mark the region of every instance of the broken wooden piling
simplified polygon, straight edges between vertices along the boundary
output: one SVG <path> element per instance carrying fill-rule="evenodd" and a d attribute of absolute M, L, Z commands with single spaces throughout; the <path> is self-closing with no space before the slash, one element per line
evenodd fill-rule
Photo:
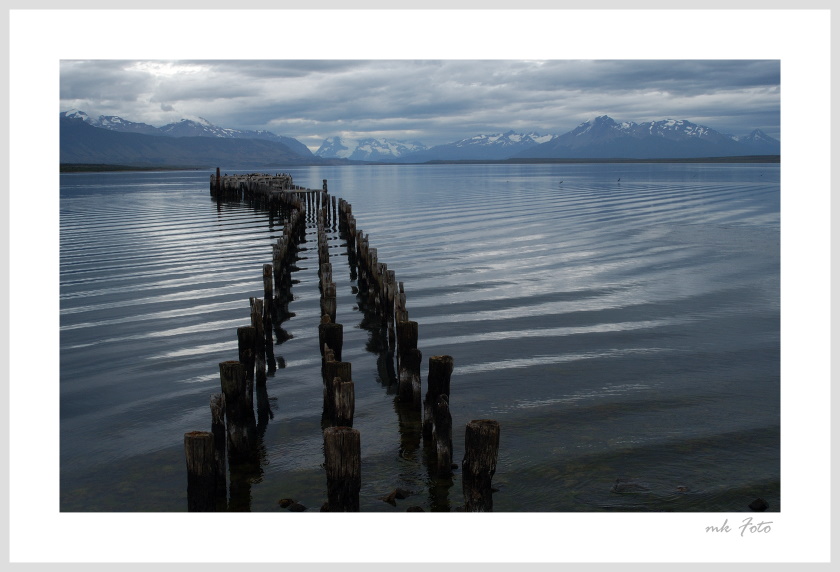
<path fill-rule="evenodd" d="M 361 487 L 361 458 L 360 435 L 358 430 L 348 427 L 327 427 L 323 432 L 325 462 L 324 466 L 327 478 L 327 510 L 331 512 L 359 512 L 359 494 Z"/>
<path fill-rule="evenodd" d="M 227 491 L 226 478 L 227 469 L 226 454 L 225 404 L 224 393 L 213 394 L 210 401 L 211 415 L 211 433 L 213 434 L 214 446 L 214 467 L 216 491 L 216 497 L 226 498 Z"/>
<path fill-rule="evenodd" d="M 335 426 L 341 426 L 352 427 L 355 410 L 355 387 L 353 381 L 349 380 L 344 380 L 339 377 L 333 378 L 333 385 L 334 417 L 333 421 Z"/>
<path fill-rule="evenodd" d="M 452 471 L 452 459 L 453 455 L 452 436 L 452 419 L 449 408 L 448 395 L 440 395 L 437 399 L 433 412 L 434 423 L 433 424 L 433 439 L 435 467 L 435 472 L 438 477 L 442 477 L 450 475 Z"/>
<path fill-rule="evenodd" d="M 247 399 L 253 408 L 254 379 L 256 343 L 256 329 L 252 326 L 237 327 L 238 353 L 238 361 L 242 363 L 245 370 L 246 378 L 246 391 Z"/>
<path fill-rule="evenodd" d="M 325 356 L 322 375 L 324 387 L 323 419 L 326 424 L 336 425 L 336 414 L 337 410 L 336 401 L 336 396 L 337 386 L 342 382 L 352 381 L 352 367 L 350 362 L 336 361 Z"/>
<path fill-rule="evenodd" d="M 247 401 L 245 371 L 243 364 L 237 361 L 227 361 L 219 363 L 221 385 L 225 398 L 227 441 L 228 456 L 231 462 L 248 461 L 256 451 L 256 425 L 252 404 Z"/>
<path fill-rule="evenodd" d="M 421 386 L 420 371 L 422 360 L 422 354 L 418 348 L 418 323 L 414 321 L 399 321 L 396 326 L 397 350 L 398 397 L 402 402 L 411 403 L 419 408 L 421 402 Z"/>
<path fill-rule="evenodd" d="M 330 319 L 329 315 L 323 315 L 319 327 L 319 344 L 322 356 L 323 357 L 325 344 L 334 351 L 335 360 L 341 361 L 341 357 L 343 344 L 343 325 L 334 323 Z"/>
<path fill-rule="evenodd" d="M 450 395 L 450 383 L 451 375 L 453 371 L 454 363 L 453 356 L 443 355 L 429 357 L 427 391 L 424 403 L 423 434 L 424 439 L 431 439 L 434 419 L 434 408 L 440 395 Z"/>
<path fill-rule="evenodd" d="M 495 473 L 498 455 L 500 436 L 500 426 L 496 420 L 481 419 L 472 421 L 466 425 L 465 440 L 465 452 L 462 464 L 462 479 L 465 502 L 465 510 L 471 512 L 491 512 L 493 507 L 492 496 L 492 478 Z"/>
<path fill-rule="evenodd" d="M 184 434 L 184 444 L 187 472 L 187 486 L 188 512 L 216 512 L 216 465 L 213 434 L 205 431 L 193 431 Z"/>
<path fill-rule="evenodd" d="M 262 298 L 250 298 L 251 310 L 251 326 L 255 328 L 254 359 L 255 357 L 255 373 L 254 378 L 256 384 L 266 384 L 266 368 L 264 316 L 263 315 L 264 308 Z"/>
<path fill-rule="evenodd" d="M 264 350 L 267 374 L 272 375 L 276 370 L 276 363 L 273 352 L 274 352 L 272 323 L 273 301 L 273 268 L 272 264 L 263 264 L 263 271 L 264 296 L 263 303 L 263 316 Z"/>

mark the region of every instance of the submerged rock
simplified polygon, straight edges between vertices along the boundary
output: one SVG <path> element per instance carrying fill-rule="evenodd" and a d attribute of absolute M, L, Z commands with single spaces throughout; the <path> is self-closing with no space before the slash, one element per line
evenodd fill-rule
<path fill-rule="evenodd" d="M 289 504 L 288 510 L 295 512 L 299 512 L 306 511 L 307 509 L 304 505 L 296 502 L 290 505 Z"/>
<path fill-rule="evenodd" d="M 623 494 L 624 493 L 629 493 L 650 492 L 649 488 L 643 484 L 624 479 L 618 478 L 611 488 L 611 492 Z"/>
<path fill-rule="evenodd" d="M 405 511 L 408 512 L 425 512 L 425 511 L 422 507 L 418 506 L 411 506 Z"/>
<path fill-rule="evenodd" d="M 747 506 L 753 511 L 760 512 L 766 511 L 769 507 L 769 504 L 765 500 L 761 498 L 757 498 Z"/>
<path fill-rule="evenodd" d="M 408 490 L 400 488 L 397 488 L 387 495 L 380 499 L 396 507 L 395 499 L 404 499 L 414 494 L 413 491 Z"/>
<path fill-rule="evenodd" d="M 285 498 L 279 500 L 278 503 L 282 508 L 286 508 L 295 503 L 296 502 L 292 499 Z"/>

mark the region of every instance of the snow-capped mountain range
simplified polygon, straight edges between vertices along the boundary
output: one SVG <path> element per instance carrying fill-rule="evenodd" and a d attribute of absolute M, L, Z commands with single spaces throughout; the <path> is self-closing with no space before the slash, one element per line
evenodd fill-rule
<path fill-rule="evenodd" d="M 687 158 L 780 154 L 780 142 L 769 137 L 759 130 L 754 130 L 750 135 L 741 137 L 723 134 L 713 129 L 684 120 L 670 119 L 640 123 L 630 122 L 617 122 L 608 116 L 604 115 L 582 123 L 570 132 L 557 136 L 546 142 L 513 156 L 517 158 Z"/>
<path fill-rule="evenodd" d="M 259 139 L 283 143 L 295 152 L 307 156 L 311 156 L 310 149 L 294 138 L 280 136 L 268 131 L 255 131 L 241 130 L 219 127 L 200 117 L 196 120 L 188 119 L 182 119 L 178 122 L 170 123 L 159 128 L 143 123 L 137 123 L 115 116 L 106 116 L 100 115 L 96 120 L 83 111 L 72 110 L 63 113 L 62 116 L 71 119 L 79 119 L 92 126 L 118 132 L 175 137 L 208 137 L 242 139 Z"/>
<path fill-rule="evenodd" d="M 62 120 L 71 120 L 116 133 L 130 133 L 175 139 L 184 138 L 205 138 L 267 141 L 281 144 L 298 162 L 351 161 L 417 163 L 432 161 L 531 159 L 658 159 L 720 157 L 780 154 L 780 142 L 757 129 L 748 135 L 740 136 L 727 135 L 710 128 L 684 120 L 669 119 L 639 123 L 630 121 L 618 122 L 604 115 L 582 123 L 572 130 L 560 135 L 507 132 L 489 135 L 481 134 L 446 144 L 429 147 L 421 143 L 389 139 L 328 137 L 314 154 L 298 140 L 265 131 L 248 131 L 219 127 L 204 119 L 184 119 L 158 128 L 144 123 L 138 123 L 114 116 L 100 116 L 94 119 L 82 111 L 72 110 L 61 114 Z M 77 149 L 67 149 L 67 157 L 78 157 Z M 95 162 L 95 156 L 89 156 L 86 161 Z"/>
<path fill-rule="evenodd" d="M 387 143 L 388 153 L 371 151 L 387 145 L 370 139 L 356 141 L 337 137 L 327 139 L 315 155 L 324 158 L 346 158 L 356 160 L 415 163 L 432 161 L 525 159 L 536 158 L 591 158 L 595 159 L 616 158 L 690 158 L 759 155 L 774 155 L 780 153 L 780 143 L 759 130 L 745 136 L 725 135 L 713 129 L 684 120 L 670 119 L 640 123 L 630 122 L 618 122 L 607 116 L 600 116 L 581 124 L 571 131 L 561 135 L 523 134 L 512 131 L 490 135 L 477 135 L 447 144 L 425 148 L 391 141 Z"/>
<path fill-rule="evenodd" d="M 385 161 L 397 159 L 408 154 L 426 150 L 426 146 L 417 142 L 405 142 L 386 139 L 378 139 L 372 138 L 356 139 L 337 137 L 331 137 L 326 139 L 315 153 L 315 156 L 327 158 L 338 158 L 362 161 Z"/>

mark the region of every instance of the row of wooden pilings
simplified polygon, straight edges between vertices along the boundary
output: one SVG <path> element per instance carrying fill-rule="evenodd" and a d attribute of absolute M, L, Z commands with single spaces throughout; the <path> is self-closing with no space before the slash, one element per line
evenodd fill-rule
<path fill-rule="evenodd" d="M 238 200 L 245 197 L 285 213 L 283 234 L 273 246 L 272 263 L 263 266 L 264 299 L 251 298 L 251 326 L 238 328 L 239 360 L 219 363 L 222 393 L 211 396 L 211 432 L 194 431 L 184 434 L 188 476 L 188 511 L 213 511 L 224 505 L 226 452 L 231 469 L 238 463 L 254 463 L 257 448 L 253 403 L 253 384 L 264 388 L 267 374 L 276 370 L 273 348 L 272 317 L 289 315 L 279 309 L 291 300 L 289 270 L 299 242 L 304 238 L 307 214 L 312 212 L 318 233 L 318 269 L 321 316 L 318 339 L 321 354 L 324 401 L 322 423 L 328 498 L 321 511 L 358 511 L 361 482 L 361 435 L 352 427 L 355 410 L 355 390 L 350 362 L 342 361 L 343 325 L 336 323 L 336 285 L 333 279 L 326 230 L 327 221 L 337 222 L 347 240 L 351 266 L 356 265 L 360 293 L 364 292 L 387 332 L 388 344 L 397 359 L 398 400 L 422 412 L 422 436 L 434 452 L 429 460 L 431 472 L 439 478 L 453 474 L 452 420 L 449 403 L 454 360 L 448 355 L 430 356 L 428 367 L 428 385 L 425 399 L 421 402 L 420 368 L 423 356 L 418 348 L 418 323 L 409 319 L 404 286 L 378 257 L 365 234 L 357 228 L 350 203 L 328 195 L 326 179 L 321 192 L 298 192 L 289 179 L 282 183 L 288 190 L 277 191 L 277 185 L 257 178 L 232 185 L 217 172 L 217 177 L 211 180 L 211 193 L 219 200 Z M 481 419 L 468 422 L 465 432 L 465 454 L 461 465 L 465 511 L 492 511 L 492 477 L 495 472 L 499 443 L 499 425 L 495 420 Z"/>
<path fill-rule="evenodd" d="M 237 328 L 238 359 L 219 363 L 219 368 L 222 393 L 212 395 L 210 399 L 211 419 L 211 431 L 190 431 L 183 436 L 188 473 L 188 511 L 215 511 L 226 506 L 228 465 L 233 479 L 234 470 L 255 465 L 258 461 L 258 433 L 254 407 L 255 386 L 260 395 L 264 395 L 267 376 L 276 370 L 273 339 L 273 321 L 282 321 L 288 314 L 287 306 L 290 299 L 291 278 L 290 270 L 298 244 L 305 234 L 305 213 L 303 201 L 295 193 L 266 193 L 265 200 L 285 212 L 283 234 L 273 246 L 272 264 L 263 265 L 262 274 L 264 298 L 250 298 L 250 325 Z M 231 497 L 233 497 L 233 482 L 231 482 Z M 218 192 L 218 185 L 210 187 Z M 267 407 L 257 409 L 267 411 Z"/>

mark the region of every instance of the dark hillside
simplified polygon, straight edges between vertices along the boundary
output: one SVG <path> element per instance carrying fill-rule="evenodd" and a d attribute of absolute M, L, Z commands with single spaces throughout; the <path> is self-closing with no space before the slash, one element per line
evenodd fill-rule
<path fill-rule="evenodd" d="M 309 164 L 314 162 L 311 157 L 304 157 L 279 142 L 255 139 L 233 139 L 201 137 L 164 137 L 133 133 L 124 133 L 93 127 L 78 119 L 62 118 L 60 126 L 60 163 L 116 164 L 134 166 L 168 166 L 189 165 L 199 167 L 211 167 L 221 164 L 234 164 L 246 167 L 282 164 Z"/>

